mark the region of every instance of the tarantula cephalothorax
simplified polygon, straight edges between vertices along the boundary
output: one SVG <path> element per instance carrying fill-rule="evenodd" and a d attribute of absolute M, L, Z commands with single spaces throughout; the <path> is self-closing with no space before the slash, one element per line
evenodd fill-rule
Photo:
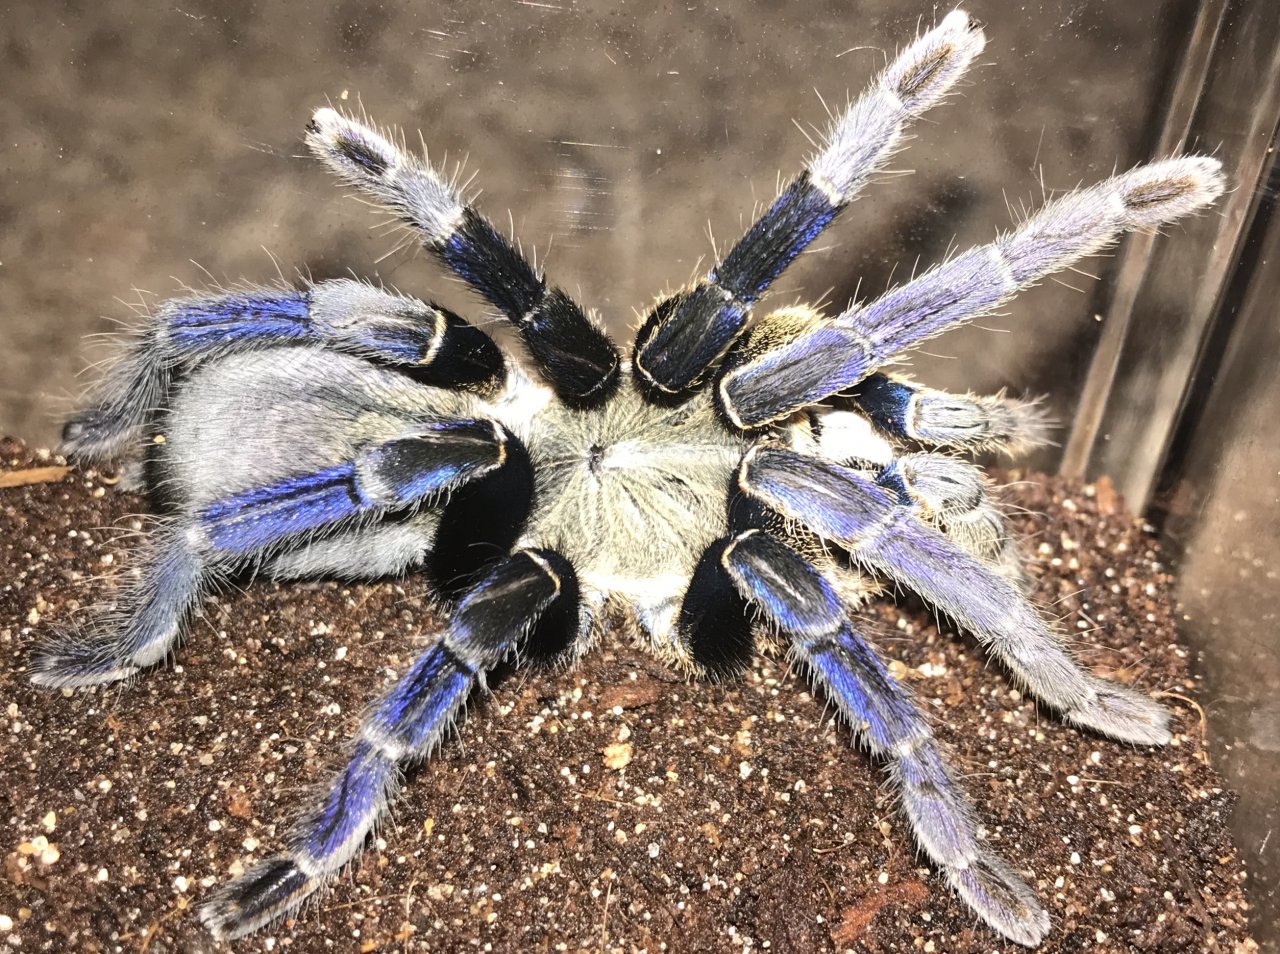
<path fill-rule="evenodd" d="M 908 46 L 836 122 L 810 162 L 704 279 L 651 308 L 628 360 L 569 297 L 543 279 L 436 170 L 369 127 L 326 107 L 307 126 L 307 144 L 331 169 L 419 231 L 425 246 L 516 326 L 529 358 L 527 372 L 483 333 L 446 310 L 355 281 L 325 281 L 300 289 L 244 288 L 167 302 L 64 436 L 68 455 L 89 463 L 146 447 L 148 480 L 166 506 L 137 575 L 108 614 L 44 647 L 31 678 L 61 688 L 117 681 L 167 658 L 208 589 L 230 574 L 258 568 L 275 577 L 379 577 L 421 568 L 452 610 L 434 642 L 370 711 L 332 788 L 302 818 L 279 854 L 217 891 L 201 912 L 214 935 L 233 939 L 293 910 L 357 853 L 401 783 L 401 766 L 436 747 L 487 670 L 513 654 L 573 659 L 620 613 L 657 654 L 691 672 L 732 673 L 747 665 L 756 642 L 784 646 L 810 672 L 868 748 L 887 763 L 918 844 L 968 905 L 1000 934 L 1028 946 L 1042 941 L 1050 922 L 1032 890 L 983 844 L 979 820 L 921 714 L 856 627 L 857 609 L 885 583 L 913 589 L 972 632 L 1038 700 L 1070 722 L 1134 744 L 1167 742 L 1166 712 L 1149 698 L 1086 673 L 1020 592 L 1018 561 L 978 468 L 946 452 L 1035 444 L 1044 426 L 1033 406 L 1005 399 L 942 394 L 877 371 L 923 339 L 991 310 L 1019 289 L 1115 240 L 1124 229 L 1150 229 L 1211 202 L 1224 187 L 1215 160 L 1199 157 L 1165 159 L 1058 198 L 1008 232 L 834 318 L 800 306 L 752 318 L 753 304 L 898 147 L 907 123 L 945 96 L 984 46 L 983 34 L 958 10 Z"/>

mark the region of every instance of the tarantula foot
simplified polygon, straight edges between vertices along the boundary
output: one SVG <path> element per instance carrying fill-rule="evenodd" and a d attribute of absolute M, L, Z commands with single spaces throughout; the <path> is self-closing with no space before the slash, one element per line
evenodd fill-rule
<path fill-rule="evenodd" d="M 78 451 L 81 443 L 93 437 L 102 426 L 106 417 L 101 408 L 91 407 L 72 414 L 62 428 L 60 452 L 72 454 Z"/>
<path fill-rule="evenodd" d="M 200 910 L 200 920 L 218 940 L 231 940 L 241 937 L 278 918 L 295 908 L 319 886 L 319 880 L 301 870 L 292 857 L 278 856 L 268 860 L 219 890 Z"/>
<path fill-rule="evenodd" d="M 130 678 L 139 672 L 139 667 L 104 652 L 101 645 L 73 633 L 62 633 L 55 636 L 40 647 L 33 660 L 29 677 L 32 684 L 52 688 L 79 688 L 116 682 Z"/>
<path fill-rule="evenodd" d="M 947 874 L 948 881 L 966 903 L 990 926 L 1015 943 L 1034 948 L 1042 942 L 1050 927 L 1049 916 L 1040 905 L 1034 893 L 1010 867 L 992 855 L 984 853 L 964 868 L 951 869 Z"/>
<path fill-rule="evenodd" d="M 1168 710 L 1145 694 L 1108 681 L 1093 679 L 1090 684 L 1095 694 L 1088 700 L 1065 714 L 1067 720 L 1076 725 L 1089 728 L 1114 739 L 1144 745 L 1167 745 L 1172 737 L 1168 725 L 1171 716 Z"/>
<path fill-rule="evenodd" d="M 100 413 L 97 408 L 90 408 L 73 414 L 64 425 L 62 431 L 62 444 L 60 450 L 73 449 L 92 429 Z"/>

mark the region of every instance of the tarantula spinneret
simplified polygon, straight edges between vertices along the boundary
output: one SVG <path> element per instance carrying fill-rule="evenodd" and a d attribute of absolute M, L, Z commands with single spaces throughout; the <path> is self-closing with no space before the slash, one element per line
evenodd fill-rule
<path fill-rule="evenodd" d="M 447 310 L 357 281 L 325 281 L 297 289 L 255 286 L 168 301 L 63 435 L 66 454 L 83 463 L 146 453 L 146 476 L 166 509 L 115 609 L 45 644 L 32 669 L 37 684 L 73 688 L 124 679 L 169 657 L 205 594 L 229 575 L 255 569 L 274 577 L 425 575 L 451 612 L 429 647 L 368 713 L 330 790 L 304 813 L 279 854 L 218 890 L 201 911 L 215 936 L 234 939 L 292 911 L 357 854 L 402 782 L 401 767 L 437 746 L 486 672 L 508 657 L 576 658 L 620 615 L 657 655 L 691 673 L 734 674 L 758 648 L 784 648 L 812 675 L 871 752 L 886 764 L 919 847 L 967 905 L 1004 937 L 1034 947 L 1050 924 L 1031 887 L 984 845 L 979 819 L 922 715 L 857 627 L 860 607 L 886 584 L 914 590 L 975 635 L 1029 693 L 1068 722 L 1124 742 L 1156 746 L 1169 740 L 1166 711 L 1146 696 L 1088 674 L 1021 593 L 1019 561 L 979 469 L 957 454 L 995 446 L 1015 451 L 1043 440 L 1044 423 L 1031 403 L 940 393 L 878 370 L 924 339 L 994 309 L 1019 289 L 1113 242 L 1126 229 L 1150 229 L 1209 204 L 1224 188 L 1216 161 L 1201 157 L 1166 158 L 1056 199 L 993 242 L 958 255 L 879 297 L 829 317 L 807 306 L 752 313 L 771 283 L 841 212 L 899 145 L 907 124 L 946 95 L 984 47 L 983 34 L 958 10 L 909 45 L 835 122 L 815 156 L 702 281 L 655 304 L 641 325 L 628 358 L 562 290 L 548 284 L 445 177 L 384 135 L 327 107 L 307 125 L 307 145 L 333 171 L 417 230 L 425 247 L 515 325 L 526 355 L 505 355 L 487 335 Z"/>

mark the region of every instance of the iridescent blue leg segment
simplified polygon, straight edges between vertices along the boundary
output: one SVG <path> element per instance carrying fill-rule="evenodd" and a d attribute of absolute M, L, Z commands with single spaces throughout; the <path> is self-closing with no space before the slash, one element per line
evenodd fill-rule
<path fill-rule="evenodd" d="M 241 351 L 290 343 L 315 344 L 357 355 L 377 364 L 403 369 L 424 384 L 481 390 L 494 386 L 505 368 L 501 352 L 488 336 L 448 310 L 356 281 L 335 279 L 303 289 L 254 288 L 168 301 L 159 308 L 146 331 L 132 344 L 116 374 L 107 377 L 104 392 L 65 425 L 61 450 L 79 462 L 95 462 L 116 456 L 137 440 L 156 408 L 163 406 L 174 375 L 195 365 Z"/>
<path fill-rule="evenodd" d="M 720 263 L 697 285 L 662 301 L 650 314 L 636 337 L 633 365 L 638 379 L 649 394 L 660 401 L 693 389 L 746 325 L 752 305 L 795 258 L 805 249 L 853 199 L 872 173 L 897 149 L 905 125 L 945 96 L 983 47 L 984 39 L 959 10 L 908 46 L 829 130 L 826 143 Z"/>
<path fill-rule="evenodd" d="M 438 420 L 420 422 L 395 439 L 365 448 L 354 460 L 315 472 L 302 474 L 226 497 L 203 509 L 198 519 L 209 545 L 217 554 L 245 557 L 301 533 L 318 530 L 349 519 L 406 507 L 432 499 L 503 467 L 515 439 L 491 420 Z"/>
<path fill-rule="evenodd" d="M 1116 241 L 1125 230 L 1151 228 L 1204 207 L 1221 193 L 1224 184 L 1217 161 L 1193 156 L 1153 163 L 1060 198 L 994 242 L 965 252 L 865 305 L 856 304 L 834 319 L 779 335 L 768 331 L 766 318 L 752 334 L 762 336 L 758 342 L 744 341 L 718 383 L 718 397 L 726 417 L 740 428 L 759 427 L 833 395 L 853 388 L 879 367 L 924 340 L 996 308 L 1018 290 Z"/>
<path fill-rule="evenodd" d="M 742 491 L 846 550 L 856 562 L 917 592 L 975 635 L 1036 698 L 1058 711 L 1068 721 L 1118 739 L 1141 744 L 1164 744 L 1169 741 L 1168 712 L 1147 696 L 1088 674 L 1078 663 L 1015 586 L 917 518 L 892 491 L 851 470 L 781 449 L 763 448 L 747 454 L 738 477 Z"/>
<path fill-rule="evenodd" d="M 676 394 L 692 387 L 744 328 L 753 304 L 801 251 L 809 245 L 846 205 L 833 199 L 805 173 L 793 181 L 716 268 L 699 284 L 664 300 L 651 311 L 636 338 L 634 364 L 638 379 L 652 390 L 664 394 Z"/>
<path fill-rule="evenodd" d="M 599 406 L 612 394 L 619 381 L 620 358 L 611 340 L 564 291 L 547 284 L 513 245 L 465 201 L 454 184 L 441 177 L 429 164 L 410 154 L 378 132 L 329 108 L 317 110 L 307 128 L 307 141 L 314 154 L 345 181 L 367 193 L 420 232 L 424 246 L 506 316 L 517 329 L 540 372 L 561 399 L 575 407 Z"/>
<path fill-rule="evenodd" d="M 891 776 L 902 794 L 902 807 L 919 844 L 959 894 L 987 923 L 1017 943 L 1035 947 L 1048 931 L 1049 920 L 1030 888 L 980 841 L 978 816 L 946 763 L 928 722 L 914 705 L 907 690 L 893 678 L 870 644 L 849 624 L 848 611 L 829 582 L 819 572 L 788 547 L 760 531 L 748 531 L 730 540 L 720 556 L 725 570 L 745 598 L 758 607 L 773 626 L 790 637 L 793 654 L 808 666 L 848 723 L 876 756 L 887 760 Z"/>
<path fill-rule="evenodd" d="M 579 594 L 573 570 L 560 555 L 544 550 L 524 550 L 502 562 L 462 600 L 436 643 L 424 653 L 366 717 L 346 766 L 339 773 L 326 797 L 303 817 L 289 840 L 288 851 L 263 863 L 220 890 L 200 911 L 202 920 L 217 939 L 237 938 L 290 913 L 357 854 L 401 785 L 400 765 L 428 757 L 457 719 L 467 698 L 486 672 L 513 653 L 526 640 L 546 640 L 540 630 L 547 621 L 575 629 Z"/>

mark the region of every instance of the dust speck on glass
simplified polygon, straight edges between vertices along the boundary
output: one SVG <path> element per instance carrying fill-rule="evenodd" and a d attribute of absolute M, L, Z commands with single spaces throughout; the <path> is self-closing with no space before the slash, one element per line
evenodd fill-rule
<path fill-rule="evenodd" d="M 1163 159 L 1052 200 L 1011 230 L 835 316 L 801 304 L 757 314 L 759 299 L 898 149 L 910 122 L 946 96 L 984 48 L 984 34 L 957 10 L 908 45 L 832 125 L 804 168 L 702 279 L 653 306 L 625 351 L 568 294 L 545 279 L 447 177 L 366 120 L 323 107 L 306 126 L 306 144 L 335 174 L 392 212 L 441 263 L 509 320 L 523 345 L 516 356 L 454 312 L 357 280 L 219 289 L 164 303 L 64 432 L 63 451 L 80 464 L 121 460 L 166 506 L 114 608 L 48 640 L 34 663 L 33 681 L 58 688 L 124 680 L 171 657 L 205 593 L 246 568 L 277 578 L 425 575 L 450 611 L 430 646 L 368 713 L 332 786 L 298 820 L 276 855 L 206 897 L 201 918 L 216 937 L 238 938 L 293 911 L 357 854 L 402 784 L 401 768 L 438 747 L 487 671 L 507 658 L 576 660 L 619 618 L 665 661 L 688 674 L 735 675 L 760 651 L 790 653 L 836 705 L 857 738 L 887 767 L 918 845 L 944 879 L 989 927 L 1021 945 L 1039 945 L 1051 923 L 1014 865 L 985 846 L 981 814 L 969 800 L 923 716 L 857 626 L 861 607 L 899 585 L 921 595 L 973 633 L 1019 685 L 1067 722 L 1129 744 L 1167 743 L 1167 713 L 1147 696 L 1088 674 L 1024 595 L 1020 558 L 982 471 L 964 456 L 988 448 L 1017 453 L 1045 441 L 1046 422 L 1034 402 L 931 390 L 885 368 L 920 342 L 994 309 L 1020 289 L 1114 242 L 1124 230 L 1149 229 L 1207 206 L 1224 188 L 1217 161 L 1195 155 Z"/>

